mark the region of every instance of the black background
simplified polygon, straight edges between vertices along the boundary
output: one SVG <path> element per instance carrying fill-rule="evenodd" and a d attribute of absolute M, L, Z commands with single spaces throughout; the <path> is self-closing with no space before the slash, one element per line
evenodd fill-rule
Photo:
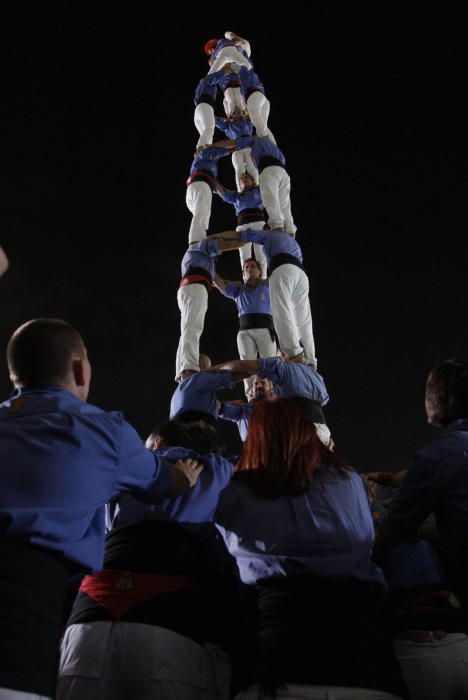
<path fill-rule="evenodd" d="M 298 12 L 285 6 L 281 14 L 265 5 L 259 17 L 249 16 L 253 7 L 221 14 L 214 5 L 186 16 L 182 6 L 165 8 L 166 20 L 156 6 L 146 10 L 130 4 L 118 13 L 111 4 L 39 3 L 2 19 L 5 77 L 2 102 L 3 150 L 1 169 L 2 228 L 0 238 L 12 266 L 0 283 L 2 306 L 0 344 L 3 349 L 12 331 L 23 321 L 40 316 L 62 317 L 77 327 L 85 339 L 94 371 L 90 400 L 106 409 L 120 409 L 143 436 L 168 415 L 179 329 L 176 291 L 191 218 L 185 204 L 185 184 L 198 135 L 193 125 L 193 91 L 208 68 L 204 42 L 231 30 L 251 40 L 254 67 L 264 82 L 271 105 L 269 125 L 286 157 L 292 184 L 292 207 L 311 287 L 311 300 L 318 359 L 331 397 L 327 415 L 339 452 L 360 470 L 400 469 L 432 433 L 425 423 L 423 400 L 425 376 L 433 365 L 452 356 L 467 356 L 466 291 L 466 236 L 462 225 L 457 180 L 458 46 L 451 33 L 458 17 L 413 17 L 351 11 Z M 233 303 L 212 292 L 200 349 L 217 362 L 236 357 L 237 314 Z M 234 209 L 214 199 L 210 231 L 235 227 Z M 241 275 L 236 252 L 222 256 L 218 270 L 229 279 Z M 233 188 L 233 169 L 226 158 L 220 169 L 220 181 Z M 223 430 L 230 452 L 238 446 L 237 430 L 229 424 Z M 1 358 L 1 387 L 4 398 L 10 392 L 5 361 Z"/>

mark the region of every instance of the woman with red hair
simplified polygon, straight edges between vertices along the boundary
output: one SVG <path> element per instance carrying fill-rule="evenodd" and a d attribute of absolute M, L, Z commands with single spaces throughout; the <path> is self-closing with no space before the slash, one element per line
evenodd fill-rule
<path fill-rule="evenodd" d="M 385 584 L 382 573 L 371 559 L 374 531 L 366 493 L 361 477 L 318 439 L 314 425 L 292 398 L 258 402 L 253 411 L 244 448 L 236 467 L 236 476 L 221 494 L 216 521 L 230 552 L 235 557 L 241 580 L 254 595 L 256 610 L 256 641 L 254 679 L 265 689 L 275 688 L 284 683 L 317 684 L 393 690 L 400 682 L 389 644 L 384 643 L 376 614 L 384 596 Z M 359 698 L 375 697 L 364 690 Z"/>

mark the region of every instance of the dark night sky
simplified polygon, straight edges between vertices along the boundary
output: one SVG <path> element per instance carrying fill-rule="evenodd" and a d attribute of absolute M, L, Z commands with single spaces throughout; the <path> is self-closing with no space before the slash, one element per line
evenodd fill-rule
<path fill-rule="evenodd" d="M 198 135 L 193 124 L 193 90 L 208 69 L 203 42 L 230 29 L 252 41 L 252 58 L 271 101 L 270 125 L 285 156 L 292 183 L 292 207 L 311 285 L 311 300 L 319 364 L 331 397 L 327 415 L 339 452 L 361 470 L 401 468 L 430 435 L 423 411 L 424 380 L 432 365 L 451 356 L 467 356 L 466 291 L 466 240 L 461 218 L 457 180 L 457 47 L 439 17 L 422 20 L 358 13 L 276 16 L 265 27 L 256 19 L 213 16 L 206 22 L 191 16 L 163 24 L 157 10 L 116 14 L 98 4 L 65 3 L 6 18 L 1 27 L 7 68 L 1 106 L 5 148 L 1 167 L 2 229 L 0 237 L 12 266 L 0 283 L 2 303 L 1 348 L 18 324 L 37 316 L 63 317 L 78 328 L 86 340 L 94 371 L 90 400 L 106 409 L 120 408 L 143 436 L 167 415 L 172 390 L 179 323 L 176 295 L 180 260 L 186 248 L 190 215 L 185 206 L 185 182 Z M 213 291 L 200 348 L 217 362 L 236 357 L 237 321 L 234 304 Z M 235 226 L 232 207 L 213 201 L 211 232 Z M 220 273 L 230 278 L 240 275 L 237 253 L 229 253 L 220 260 Z M 227 159 L 221 165 L 220 180 L 233 187 L 232 169 Z M 4 398 L 11 391 L 2 355 L 0 383 Z M 231 450 L 237 445 L 237 430 L 228 424 L 224 434 Z"/>

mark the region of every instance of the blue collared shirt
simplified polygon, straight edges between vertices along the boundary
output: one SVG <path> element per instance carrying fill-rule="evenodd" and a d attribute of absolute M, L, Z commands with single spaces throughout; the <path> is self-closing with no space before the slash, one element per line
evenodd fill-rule
<path fill-rule="evenodd" d="M 230 154 L 231 150 L 226 148 L 218 147 L 203 148 L 198 154 L 196 154 L 192 162 L 190 170 L 190 175 L 197 171 L 201 170 L 209 172 L 214 179 L 217 179 L 218 169 L 218 162 L 219 158 Z"/>
<path fill-rule="evenodd" d="M 246 102 L 251 93 L 258 91 L 265 95 L 265 90 L 264 86 L 256 72 L 252 70 L 248 70 L 245 66 L 242 66 L 238 74 L 241 81 L 241 92 Z"/>
<path fill-rule="evenodd" d="M 262 378 L 267 378 L 271 380 L 275 386 L 275 393 L 281 398 L 304 397 L 309 398 L 320 403 L 320 405 L 325 405 L 329 400 L 329 396 L 327 392 L 323 378 L 310 366 L 305 364 L 293 362 L 285 362 L 279 358 L 269 358 L 263 359 L 258 359 L 259 369 L 258 375 Z"/>
<path fill-rule="evenodd" d="M 7 536 L 18 537 L 39 546 L 62 553 L 68 559 L 90 569 L 101 569 L 103 558 L 106 502 L 120 492 L 131 492 L 148 500 L 157 500 L 168 495 L 173 480 L 166 463 L 144 446 L 136 431 L 124 420 L 120 412 L 106 412 L 97 407 L 82 401 L 67 391 L 55 386 L 15 392 L 12 398 L 0 405 L 0 459 L 3 466 L 0 472 L 0 531 Z"/>
<path fill-rule="evenodd" d="M 232 388 L 231 373 L 224 371 L 200 371 L 191 375 L 179 383 L 172 397 L 170 409 L 170 418 L 173 419 L 180 413 L 188 411 L 200 411 L 211 415 L 216 418 L 217 416 L 217 401 L 216 392 L 219 390 Z"/>
<path fill-rule="evenodd" d="M 237 423 L 237 425 L 241 439 L 244 443 L 247 435 L 249 422 L 253 409 L 253 405 L 245 403 L 239 404 L 231 404 L 228 402 L 222 402 L 219 411 L 219 418 Z"/>
<path fill-rule="evenodd" d="M 194 100 L 195 107 L 199 104 L 201 99 L 204 95 L 208 95 L 214 102 L 216 100 L 217 92 L 217 87 L 214 81 L 210 80 L 210 76 L 206 76 L 200 80 L 195 91 Z"/>
<path fill-rule="evenodd" d="M 216 127 L 225 133 L 226 137 L 230 139 L 236 139 L 242 136 L 252 136 L 253 126 L 251 121 L 248 117 L 239 119 L 216 118 L 215 123 Z"/>
<path fill-rule="evenodd" d="M 286 162 L 283 154 L 277 146 L 269 137 L 246 136 L 237 138 L 235 148 L 237 150 L 250 147 L 252 160 L 257 167 L 262 158 L 268 157 L 272 157 L 280 161 L 284 167 Z"/>
<path fill-rule="evenodd" d="M 219 247 L 219 241 L 216 239 L 204 239 L 189 246 L 182 260 L 181 267 L 181 276 L 184 277 L 190 268 L 196 267 L 205 269 L 212 280 L 215 274 L 215 257 L 220 254 Z"/>
<path fill-rule="evenodd" d="M 319 577 L 348 578 L 378 582 L 385 586 L 382 572 L 372 561 L 371 556 L 374 538 L 373 523 L 364 486 L 360 476 L 352 472 L 348 479 L 336 477 L 332 474 L 323 481 L 312 482 L 308 491 L 303 494 L 272 499 L 255 497 L 248 484 L 234 479 L 221 494 L 215 520 L 229 551 L 235 557 L 242 582 L 251 585 L 262 579 L 271 579 L 308 574 Z"/>
<path fill-rule="evenodd" d="M 280 254 L 288 254 L 296 258 L 302 263 L 303 260 L 301 248 L 294 238 L 287 233 L 272 231 L 267 231 L 250 229 L 246 229 L 239 232 L 241 240 L 257 243 L 263 245 L 266 258 L 269 266 L 273 257 Z"/>
<path fill-rule="evenodd" d="M 246 285 L 238 286 L 234 284 L 228 284 L 222 292 L 225 296 L 234 300 L 237 306 L 239 316 L 252 313 L 271 315 L 271 311 L 269 289 L 268 281 L 264 279 L 261 283 L 254 287 Z"/>
<path fill-rule="evenodd" d="M 247 209 L 263 209 L 263 202 L 261 197 L 260 188 L 257 186 L 242 192 L 238 192 L 230 190 L 224 190 L 222 197 L 223 201 L 230 203 L 235 207 L 236 215 Z M 251 231 L 255 229 L 247 229 Z"/>

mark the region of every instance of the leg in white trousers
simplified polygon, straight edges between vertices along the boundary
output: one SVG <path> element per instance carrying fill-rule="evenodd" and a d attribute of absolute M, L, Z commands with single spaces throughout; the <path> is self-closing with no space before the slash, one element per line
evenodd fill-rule
<path fill-rule="evenodd" d="M 231 87 L 225 89 L 224 94 L 223 105 L 227 117 L 233 116 L 235 114 L 243 114 L 246 106 L 241 91 L 239 87 Z"/>
<path fill-rule="evenodd" d="M 268 127 L 268 120 L 270 109 L 270 102 L 262 92 L 256 91 L 250 95 L 247 101 L 247 107 L 249 114 L 249 116 L 256 130 L 256 135 L 260 137 L 268 136 L 274 143 L 277 143 L 271 131 Z"/>
<path fill-rule="evenodd" d="M 146 624 L 105 621 L 74 625 L 67 629 L 62 646 L 57 695 L 57 700 L 123 700 L 127 698 L 142 700 L 209 700 L 229 698 L 229 664 L 225 655 L 213 645 L 204 647 L 187 638 L 166 629 Z"/>
<path fill-rule="evenodd" d="M 285 169 L 279 166 L 273 165 L 265 168 L 261 173 L 259 179 L 260 189 L 263 203 L 268 213 L 268 223 L 271 229 L 283 229 L 291 233 L 295 233 L 297 229 L 294 224 L 291 211 L 290 196 L 290 179 L 288 174 Z"/>
<path fill-rule="evenodd" d="M 240 360 L 248 359 L 255 360 L 258 356 L 262 358 L 274 357 L 276 354 L 276 342 L 271 337 L 269 329 L 263 328 L 255 328 L 246 330 L 239 330 L 237 337 L 237 343 Z M 244 388 L 246 396 L 248 395 L 248 390 L 254 379 L 254 375 L 244 380 Z"/>
<path fill-rule="evenodd" d="M 258 244 L 254 244 L 254 248 L 255 258 L 261 267 L 262 269 L 262 277 L 266 279 L 267 273 L 267 262 L 263 246 Z M 243 266 L 246 260 L 252 257 L 251 245 L 247 244 L 239 249 L 240 256 L 241 268 L 243 271 Z M 260 221 L 241 225 L 236 227 L 237 231 L 245 230 L 247 229 L 262 230 L 266 222 Z"/>
<path fill-rule="evenodd" d="M 468 697 L 468 637 L 461 633 L 453 633 L 448 635 L 444 639 L 421 643 L 408 640 L 396 640 L 393 644 L 395 654 L 400 664 L 403 676 L 410 690 L 411 700 L 455 700 Z"/>
<path fill-rule="evenodd" d="M 212 144 L 215 125 L 215 117 L 213 107 L 207 103 L 201 103 L 196 106 L 194 113 L 194 124 L 199 134 L 199 138 L 197 142 L 197 148 L 208 144 Z"/>
<path fill-rule="evenodd" d="M 278 337 L 281 350 L 289 357 L 293 357 L 304 351 L 306 363 L 316 363 L 311 312 L 309 298 L 309 284 L 307 276 L 304 271 L 294 265 L 284 264 L 275 269 L 270 278 L 270 300 L 274 326 Z"/>
<path fill-rule="evenodd" d="M 251 155 L 251 148 L 245 148 L 233 152 L 231 157 L 233 166 L 234 167 L 237 190 L 239 191 L 241 187 L 240 176 L 243 173 L 247 171 L 255 182 L 258 183 L 259 173 L 252 160 Z"/>
<path fill-rule="evenodd" d="M 200 339 L 204 326 L 204 321 L 208 305 L 208 293 L 204 285 L 198 283 L 187 285 L 179 289 L 177 294 L 178 304 L 181 314 L 181 333 L 176 358 L 176 378 L 185 370 L 199 370 L 199 345 Z"/>
<path fill-rule="evenodd" d="M 212 192 L 210 187 L 205 181 L 197 181 L 189 184 L 186 191 L 186 204 L 192 215 L 192 220 L 189 231 L 189 243 L 199 241 L 206 237 L 206 232 L 209 226 L 209 222 L 211 214 L 212 196 Z"/>

